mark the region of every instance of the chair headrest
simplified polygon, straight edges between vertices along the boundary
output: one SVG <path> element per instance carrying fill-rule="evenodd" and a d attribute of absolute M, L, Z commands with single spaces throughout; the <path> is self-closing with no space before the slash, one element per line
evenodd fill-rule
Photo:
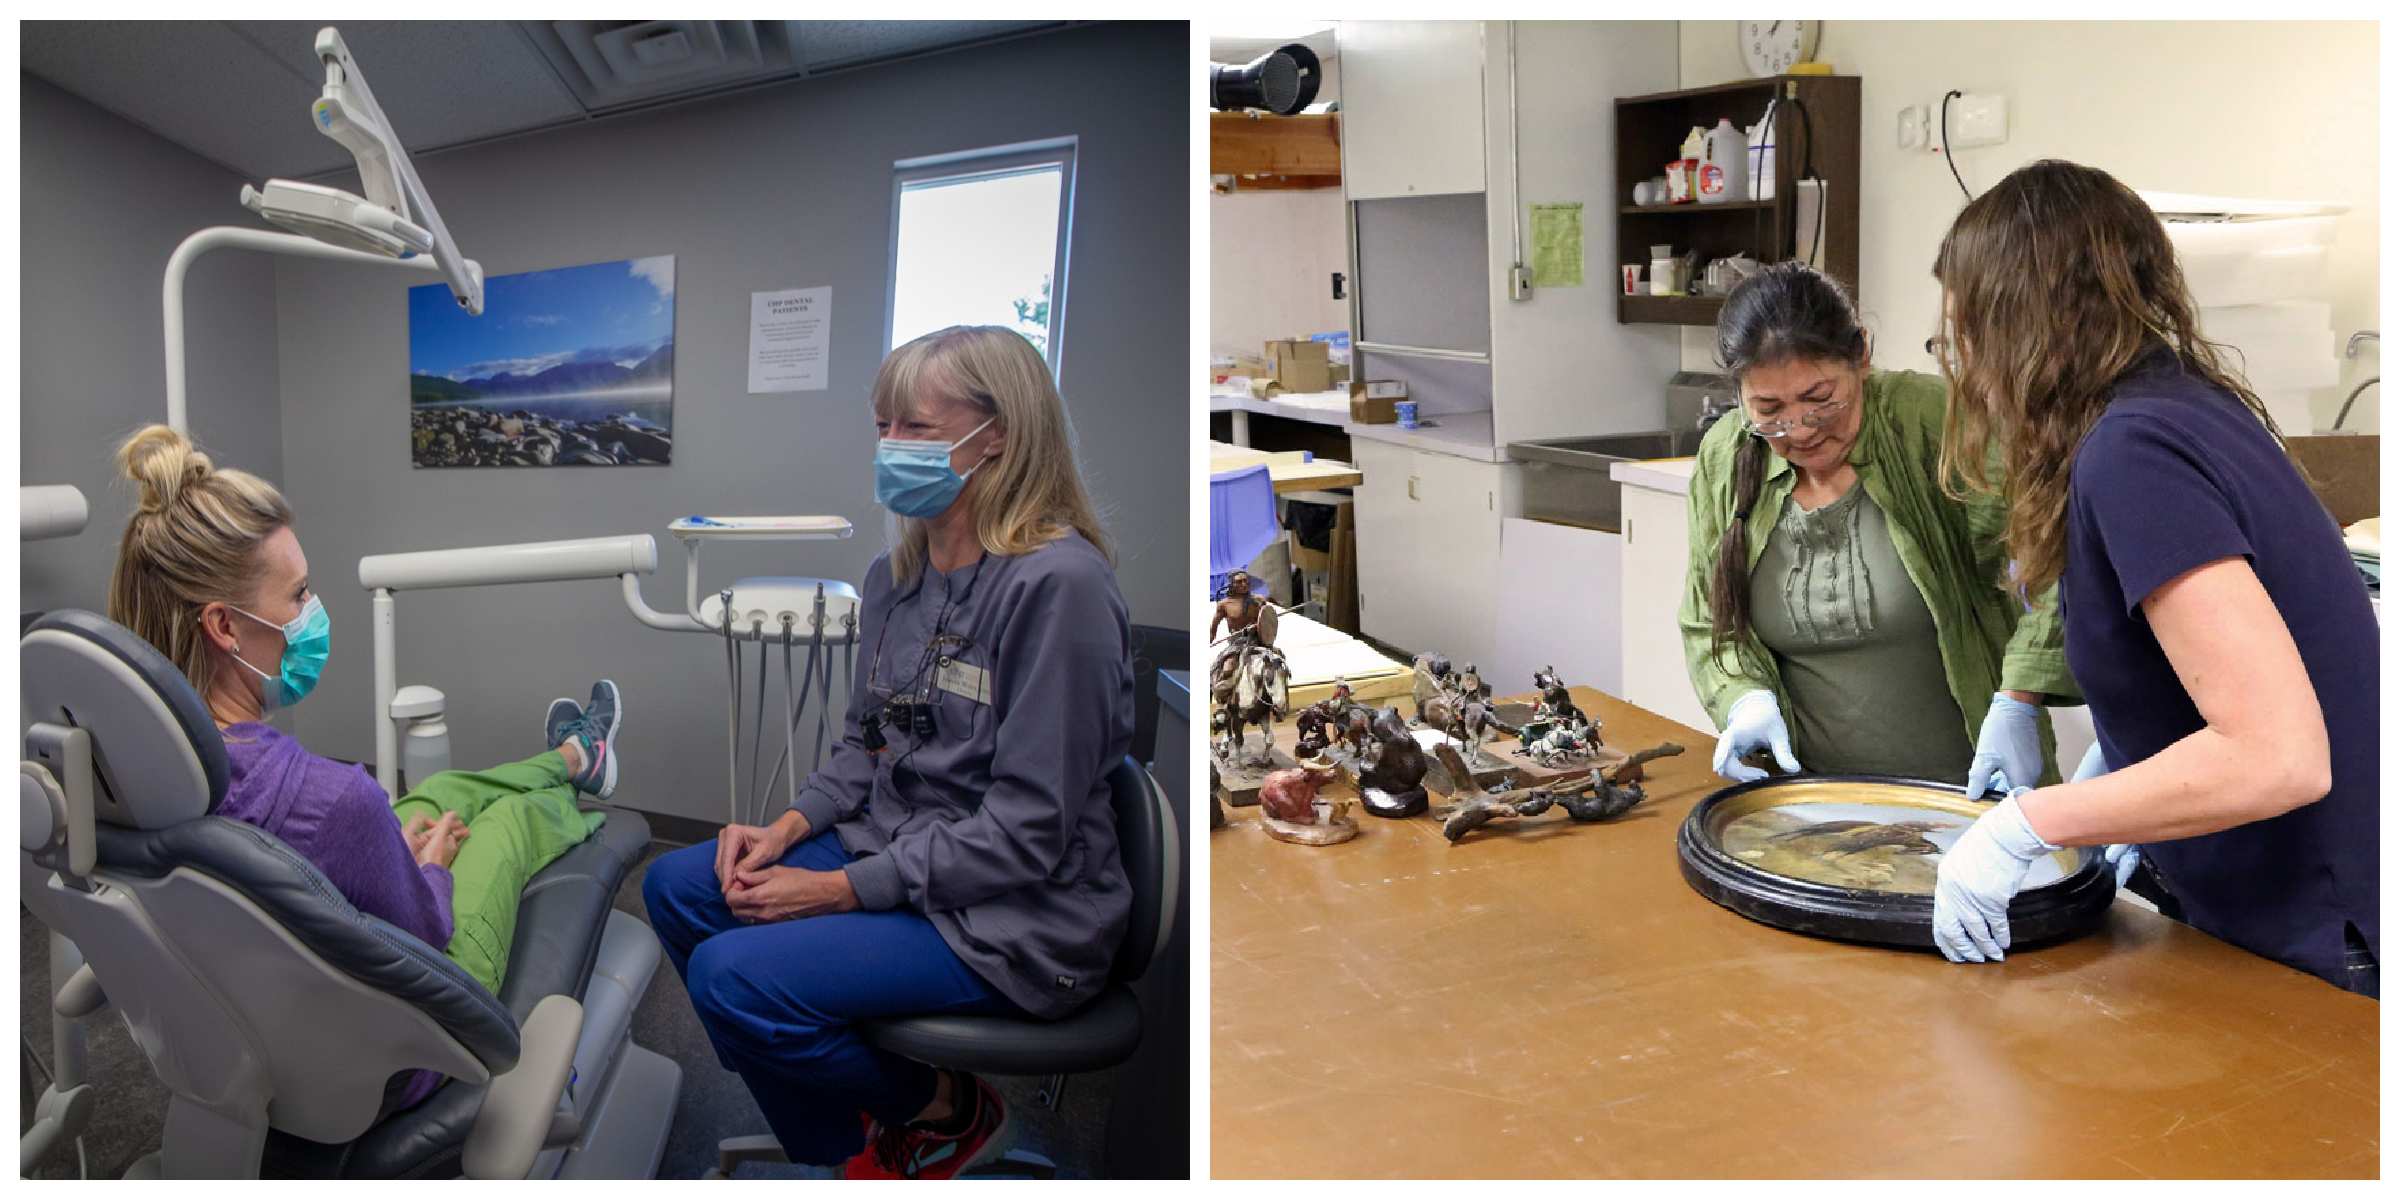
<path fill-rule="evenodd" d="M 46 613 L 21 637 L 20 664 L 24 720 L 82 728 L 91 736 L 96 777 L 95 818 L 100 822 L 140 829 L 159 829 L 206 815 L 222 800 L 228 786 L 228 766 L 222 738 L 207 708 L 183 674 L 156 649 L 130 631 L 90 612 L 68 609 Z"/>

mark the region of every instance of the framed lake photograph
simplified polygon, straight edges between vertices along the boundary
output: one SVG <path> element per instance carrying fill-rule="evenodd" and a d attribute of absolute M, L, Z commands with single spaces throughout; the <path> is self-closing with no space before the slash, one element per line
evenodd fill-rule
<path fill-rule="evenodd" d="M 492 277 L 486 281 L 486 310 L 479 318 L 462 311 L 442 284 L 413 287 L 408 298 L 412 462 L 419 467 L 530 467 L 667 465 L 672 459 L 675 304 L 675 259 L 670 255 Z"/>

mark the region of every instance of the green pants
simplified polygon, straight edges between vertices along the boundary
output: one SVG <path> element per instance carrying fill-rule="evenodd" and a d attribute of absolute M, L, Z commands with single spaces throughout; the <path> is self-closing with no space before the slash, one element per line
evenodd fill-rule
<path fill-rule="evenodd" d="M 470 829 L 449 869 L 455 884 L 451 902 L 454 930 L 445 954 L 493 993 L 499 992 L 513 941 L 521 892 L 532 876 L 597 830 L 606 817 L 604 813 L 580 811 L 564 758 L 554 750 L 523 761 L 477 772 L 447 771 L 432 775 L 391 806 L 404 826 L 417 816 L 437 821 L 443 813 L 456 813 Z"/>

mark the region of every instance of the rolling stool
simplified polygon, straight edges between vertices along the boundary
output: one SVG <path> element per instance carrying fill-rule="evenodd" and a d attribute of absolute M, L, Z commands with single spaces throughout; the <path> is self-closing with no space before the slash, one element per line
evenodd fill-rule
<path fill-rule="evenodd" d="M 1086 1007 L 1055 1021 L 972 1015 L 908 1016 L 861 1024 L 861 1033 L 872 1046 L 934 1067 L 988 1075 L 1044 1078 L 1036 1100 L 1052 1112 L 1060 1106 L 1067 1076 L 1110 1069 L 1131 1058 L 1141 1038 L 1140 1009 L 1129 984 L 1141 977 L 1170 936 L 1179 904 L 1181 860 L 1177 829 L 1169 802 L 1145 770 L 1127 756 L 1110 771 L 1108 781 L 1120 851 L 1133 900 L 1107 988 Z M 719 1142 L 719 1166 L 709 1177 L 729 1177 L 741 1162 L 780 1163 L 789 1161 L 773 1135 L 753 1135 Z"/>

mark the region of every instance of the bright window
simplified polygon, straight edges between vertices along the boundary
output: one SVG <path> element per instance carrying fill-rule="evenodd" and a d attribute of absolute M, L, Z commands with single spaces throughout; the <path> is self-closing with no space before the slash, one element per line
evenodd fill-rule
<path fill-rule="evenodd" d="M 1065 288 L 1067 236 L 1073 189 L 1074 144 L 1070 141 L 905 161 L 896 165 L 893 271 L 886 350 L 951 324 L 996 325 L 1017 329 L 1042 352 L 1056 374 Z"/>

